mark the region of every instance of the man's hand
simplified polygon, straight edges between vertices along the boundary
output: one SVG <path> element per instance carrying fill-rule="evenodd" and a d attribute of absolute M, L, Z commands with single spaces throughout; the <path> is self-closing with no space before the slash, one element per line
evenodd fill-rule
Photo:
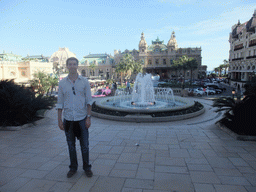
<path fill-rule="evenodd" d="M 64 128 L 62 120 L 60 120 L 58 121 L 58 125 L 61 131 L 62 129 L 64 132 Z"/>
<path fill-rule="evenodd" d="M 86 117 L 85 126 L 88 130 L 91 125 L 91 118 L 90 117 Z"/>

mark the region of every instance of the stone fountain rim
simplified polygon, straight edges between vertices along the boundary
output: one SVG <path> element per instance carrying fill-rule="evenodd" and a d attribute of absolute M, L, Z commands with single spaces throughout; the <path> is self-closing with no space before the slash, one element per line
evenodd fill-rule
<path fill-rule="evenodd" d="M 189 108 L 193 106 L 194 106 L 194 101 L 189 100 L 185 98 L 178 96 L 174 96 L 175 101 L 181 102 L 186 104 L 182 106 L 178 106 L 170 108 L 166 108 L 152 109 L 145 109 L 133 108 L 121 108 L 113 106 L 109 106 L 102 104 L 108 101 L 106 100 L 112 100 L 115 98 L 113 97 L 109 97 L 103 98 L 98 101 L 95 102 L 96 105 L 101 108 L 109 110 L 113 110 L 125 112 L 134 113 L 150 113 L 157 112 L 174 111 L 181 110 Z M 118 98 L 122 96 L 120 96 L 115 97 Z"/>

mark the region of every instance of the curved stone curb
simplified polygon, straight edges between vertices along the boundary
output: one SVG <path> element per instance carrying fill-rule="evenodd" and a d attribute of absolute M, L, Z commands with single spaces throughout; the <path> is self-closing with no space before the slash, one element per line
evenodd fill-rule
<path fill-rule="evenodd" d="M 142 122 L 165 122 L 174 121 L 183 120 L 195 117 L 200 115 L 204 113 L 205 112 L 205 108 L 202 109 L 194 113 L 187 114 L 183 115 L 174 116 L 162 117 L 153 117 L 149 115 L 137 115 L 139 114 L 133 115 L 128 115 L 124 117 L 114 116 L 107 115 L 98 113 L 92 111 L 92 116 L 104 119 L 112 120 L 116 121 L 135 122 L 139 123 Z"/>
<path fill-rule="evenodd" d="M 219 122 L 215 123 L 219 128 L 228 134 L 232 137 L 237 140 L 248 141 L 256 141 L 256 136 L 242 135 L 240 135 L 227 128 L 227 127 Z"/>

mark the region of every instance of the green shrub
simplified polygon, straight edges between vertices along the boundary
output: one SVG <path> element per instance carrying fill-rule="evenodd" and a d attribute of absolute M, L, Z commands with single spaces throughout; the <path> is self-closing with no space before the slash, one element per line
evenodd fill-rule
<path fill-rule="evenodd" d="M 0 82 L 0 107 L 1 105 L 0 112 L 0 126 L 17 126 L 32 122 L 37 118 L 36 112 L 41 109 L 47 109 L 51 108 L 54 104 L 55 98 L 51 97 L 43 97 L 43 94 L 36 97 L 34 92 L 30 89 L 16 84 L 12 81 L 4 80 Z"/>
<path fill-rule="evenodd" d="M 243 100 L 239 101 L 236 102 L 233 98 L 225 97 L 220 98 L 214 101 L 213 106 L 213 107 L 217 107 L 219 108 L 216 112 L 224 110 L 225 111 L 224 118 L 220 119 L 220 123 L 224 124 L 226 127 L 238 134 L 243 135 L 251 135 L 256 136 L 256 131 L 255 127 L 256 121 L 255 115 L 256 107 L 256 84 L 247 84 L 245 87 L 246 90 L 244 94 L 246 96 Z"/>

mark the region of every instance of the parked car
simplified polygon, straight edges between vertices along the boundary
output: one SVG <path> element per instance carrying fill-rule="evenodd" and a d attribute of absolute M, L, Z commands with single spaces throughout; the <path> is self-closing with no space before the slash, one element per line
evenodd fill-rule
<path fill-rule="evenodd" d="M 221 89 L 216 89 L 212 87 L 208 87 L 209 90 L 213 90 L 217 93 L 215 94 L 219 94 L 223 92 Z"/>
<path fill-rule="evenodd" d="M 92 97 L 94 98 L 97 97 L 102 97 L 109 96 L 111 94 L 111 90 L 109 89 L 104 89 L 106 88 L 102 89 L 98 89 L 94 94 Z"/>
<path fill-rule="evenodd" d="M 189 91 L 189 93 L 193 92 L 193 94 L 197 96 L 201 96 L 205 95 L 205 92 L 199 88 L 195 88 L 193 89 L 189 89 L 188 93 Z"/>

